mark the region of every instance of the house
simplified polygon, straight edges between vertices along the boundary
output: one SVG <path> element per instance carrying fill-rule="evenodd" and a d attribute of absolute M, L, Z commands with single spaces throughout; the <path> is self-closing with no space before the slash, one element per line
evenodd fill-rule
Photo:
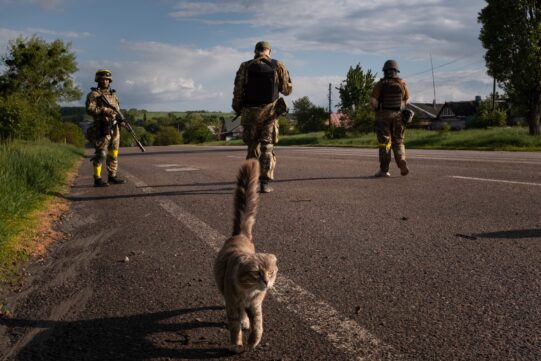
<path fill-rule="evenodd" d="M 225 117 L 220 117 L 221 125 L 219 136 L 219 140 L 227 140 L 234 139 L 238 138 L 242 136 L 242 132 L 243 130 L 241 124 L 241 119 L 240 117 L 228 119 L 223 118 Z"/>
<path fill-rule="evenodd" d="M 415 114 L 413 121 L 410 127 L 412 128 L 429 129 L 431 128 L 432 124 L 437 118 L 439 113 L 443 106 L 443 104 L 423 103 L 410 103 L 407 105 L 407 109 L 412 110 Z"/>
<path fill-rule="evenodd" d="M 434 121 L 430 129 L 440 129 L 443 123 L 447 123 L 450 127 L 451 130 L 460 130 L 466 128 L 466 123 L 473 119 L 476 116 L 480 102 L 476 100 L 472 101 L 446 102 L 440 110 L 435 121 Z"/>
<path fill-rule="evenodd" d="M 330 116 L 330 124 L 336 127 L 352 128 L 352 123 L 347 114 L 338 112 L 339 113 L 331 113 Z M 329 125 L 329 120 L 325 121 L 325 125 Z"/>

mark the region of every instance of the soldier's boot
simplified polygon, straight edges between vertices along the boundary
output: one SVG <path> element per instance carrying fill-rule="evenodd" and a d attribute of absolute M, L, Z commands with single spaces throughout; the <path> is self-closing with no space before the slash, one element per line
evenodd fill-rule
<path fill-rule="evenodd" d="M 127 181 L 117 176 L 109 176 L 108 179 L 108 183 L 111 184 L 123 184 Z"/>
<path fill-rule="evenodd" d="M 380 170 L 373 176 L 378 177 L 390 177 L 390 173 L 388 171 L 386 172 L 382 170 Z"/>
<path fill-rule="evenodd" d="M 408 168 L 406 160 L 402 159 L 403 160 L 400 160 L 398 165 L 400 169 L 401 175 L 404 176 L 408 175 L 409 173 L 409 168 Z"/>
<path fill-rule="evenodd" d="M 269 193 L 273 191 L 274 189 L 270 186 L 268 181 L 261 181 L 260 184 L 260 193 Z"/>
<path fill-rule="evenodd" d="M 110 185 L 106 182 L 101 179 L 103 178 L 95 178 L 94 181 L 94 187 L 106 187 Z"/>

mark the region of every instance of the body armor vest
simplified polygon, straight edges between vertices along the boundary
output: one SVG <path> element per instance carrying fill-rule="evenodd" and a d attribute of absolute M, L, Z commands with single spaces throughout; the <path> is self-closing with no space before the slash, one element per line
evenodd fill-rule
<path fill-rule="evenodd" d="M 403 90 L 401 84 L 397 81 L 390 79 L 384 79 L 383 82 L 379 100 L 380 109 L 385 110 L 400 110 L 403 96 Z"/>
<path fill-rule="evenodd" d="M 244 89 L 244 104 L 247 106 L 257 106 L 270 103 L 278 99 L 279 95 L 279 89 L 277 79 L 277 61 L 273 59 L 268 62 L 264 60 L 261 62 L 252 62 L 246 69 L 247 78 Z"/>

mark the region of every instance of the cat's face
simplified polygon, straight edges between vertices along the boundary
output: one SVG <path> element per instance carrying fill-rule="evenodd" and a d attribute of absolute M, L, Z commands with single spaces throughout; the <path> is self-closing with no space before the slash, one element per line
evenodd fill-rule
<path fill-rule="evenodd" d="M 272 287 L 275 281 L 278 269 L 277 264 L 277 258 L 272 254 L 258 253 L 246 258 L 240 265 L 238 274 L 240 283 L 246 288 L 265 290 Z"/>

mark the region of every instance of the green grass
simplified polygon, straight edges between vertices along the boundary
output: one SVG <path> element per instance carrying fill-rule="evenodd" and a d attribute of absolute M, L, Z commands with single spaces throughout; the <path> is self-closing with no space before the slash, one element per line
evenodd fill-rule
<path fill-rule="evenodd" d="M 11 265 L 28 257 L 21 248 L 19 243 L 23 242 L 21 235 L 27 233 L 36 222 L 34 213 L 46 207 L 48 201 L 53 198 L 52 194 L 61 190 L 65 185 L 67 172 L 83 154 L 83 150 L 72 146 L 47 142 L 29 142 L 16 141 L 7 143 L 0 143 L 0 199 L 3 199 L 0 203 L 0 279 L 4 278 L 12 269 Z"/>
<path fill-rule="evenodd" d="M 473 129 L 467 130 L 443 132 L 412 129 L 407 129 L 405 135 L 405 144 L 408 149 L 433 149 L 456 150 L 489 150 L 512 151 L 541 151 L 541 136 L 529 136 L 527 128 L 513 127 L 511 128 Z M 355 135 L 349 135 L 345 138 L 337 139 L 326 139 L 324 132 L 309 133 L 285 136 L 280 137 L 279 145 L 284 146 L 296 145 L 311 146 L 326 146 L 372 148 L 376 148 L 378 143 L 374 133 Z M 221 145 L 243 145 L 242 139 L 226 142 L 213 142 L 210 144 Z"/>

